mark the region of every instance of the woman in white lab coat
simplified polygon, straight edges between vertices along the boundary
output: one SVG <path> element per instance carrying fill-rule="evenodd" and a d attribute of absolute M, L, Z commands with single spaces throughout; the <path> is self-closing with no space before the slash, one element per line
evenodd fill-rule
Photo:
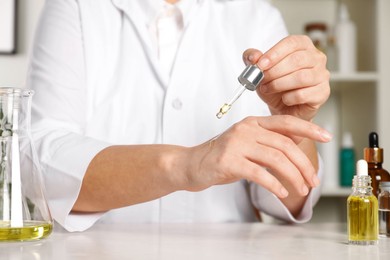
<path fill-rule="evenodd" d="M 280 14 L 267 1 L 255 0 L 182 0 L 175 4 L 154 0 L 48 0 L 45 5 L 36 35 L 27 85 L 36 91 L 33 101 L 32 131 L 42 166 L 50 209 L 54 218 L 69 231 L 85 230 L 98 220 L 109 222 L 230 222 L 255 221 L 258 210 L 290 222 L 304 222 L 310 219 L 313 207 L 319 196 L 318 185 L 323 171 L 315 149 L 314 141 L 329 142 L 330 134 L 311 122 L 329 94 L 329 76 L 324 55 L 315 49 L 309 39 L 303 36 L 288 37 Z M 246 92 L 221 120 L 215 116 L 220 106 L 229 99 L 237 86 L 237 77 L 243 69 L 242 52 L 246 63 L 257 63 L 264 71 L 265 78 L 256 93 Z"/>

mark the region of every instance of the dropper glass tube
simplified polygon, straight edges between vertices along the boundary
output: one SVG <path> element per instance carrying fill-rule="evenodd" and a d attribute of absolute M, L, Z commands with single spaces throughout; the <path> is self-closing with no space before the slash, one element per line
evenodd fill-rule
<path fill-rule="evenodd" d="M 239 85 L 239 86 L 235 91 L 232 98 L 231 98 L 229 102 L 224 104 L 220 109 L 216 116 L 217 116 L 218 119 L 222 118 L 222 116 L 228 112 L 236 100 L 243 94 L 246 89 L 246 87 L 242 85 Z"/>
<path fill-rule="evenodd" d="M 219 112 L 216 115 L 218 119 L 221 119 L 230 109 L 236 100 L 243 94 L 246 89 L 253 91 L 256 90 L 262 80 L 264 76 L 263 72 L 255 65 L 248 65 L 240 75 L 239 74 L 238 80 L 240 84 L 238 88 L 234 91 L 232 98 L 220 108 Z"/>

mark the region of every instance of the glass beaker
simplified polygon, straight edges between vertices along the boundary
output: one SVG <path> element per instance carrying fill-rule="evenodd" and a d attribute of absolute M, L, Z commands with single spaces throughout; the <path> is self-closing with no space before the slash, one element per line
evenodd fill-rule
<path fill-rule="evenodd" d="M 40 171 L 40 166 L 36 152 L 33 145 L 30 131 L 32 90 L 16 88 L 0 87 L 0 241 L 20 241 L 41 239 L 48 236 L 52 231 L 53 223 L 44 194 L 44 185 Z"/>

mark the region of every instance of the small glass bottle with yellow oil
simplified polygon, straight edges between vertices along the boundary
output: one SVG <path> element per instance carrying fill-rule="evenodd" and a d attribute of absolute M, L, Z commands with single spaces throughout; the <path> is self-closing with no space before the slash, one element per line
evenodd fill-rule
<path fill-rule="evenodd" d="M 368 166 L 366 160 L 359 160 L 356 167 L 357 171 L 353 181 L 352 194 L 348 197 L 347 204 L 348 232 L 348 236 L 349 244 L 362 245 L 374 245 L 378 243 L 378 199 L 372 194 L 371 178 L 368 174 Z"/>

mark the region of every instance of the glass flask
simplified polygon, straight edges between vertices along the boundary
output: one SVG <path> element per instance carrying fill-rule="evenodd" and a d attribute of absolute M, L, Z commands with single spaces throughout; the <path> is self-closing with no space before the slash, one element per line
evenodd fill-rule
<path fill-rule="evenodd" d="M 40 171 L 40 166 L 36 152 L 33 145 L 30 131 L 32 90 L 6 87 L 0 87 L 0 241 L 23 241 L 40 239 L 48 236 L 52 231 L 53 223 L 44 194 L 44 185 Z"/>

